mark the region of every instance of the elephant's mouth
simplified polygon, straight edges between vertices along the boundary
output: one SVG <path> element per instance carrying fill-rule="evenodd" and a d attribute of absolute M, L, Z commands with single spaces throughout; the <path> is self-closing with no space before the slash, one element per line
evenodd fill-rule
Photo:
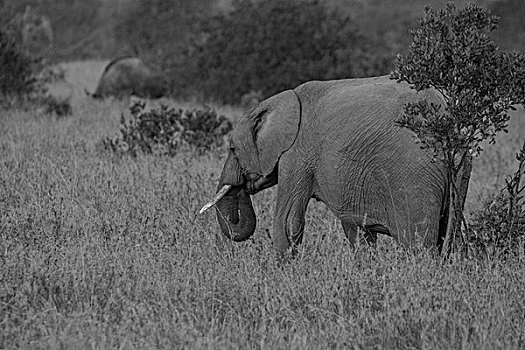
<path fill-rule="evenodd" d="M 263 190 L 273 186 L 277 184 L 277 180 L 278 178 L 276 169 L 272 173 L 267 176 L 263 176 L 258 174 L 249 174 L 245 175 L 245 181 L 244 186 L 246 191 L 249 195 L 253 195 Z"/>
<path fill-rule="evenodd" d="M 276 168 L 272 173 L 267 176 L 263 176 L 258 174 L 247 174 L 243 176 L 244 182 L 239 185 L 235 185 L 223 184 L 218 191 L 214 197 L 207 204 L 203 206 L 199 213 L 202 213 L 218 203 L 223 197 L 228 196 L 235 195 L 241 190 L 250 196 L 255 194 L 263 190 L 273 186 L 277 184 L 278 177 Z"/>

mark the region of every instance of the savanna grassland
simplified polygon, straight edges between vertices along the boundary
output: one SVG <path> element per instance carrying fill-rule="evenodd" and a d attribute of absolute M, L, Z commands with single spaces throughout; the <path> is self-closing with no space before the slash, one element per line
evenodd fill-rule
<path fill-rule="evenodd" d="M 68 64 L 67 84 L 55 87 L 55 93 L 72 94 L 74 116 L 59 119 L 28 111 L 7 111 L 0 116 L 0 349 L 203 349 L 525 349 L 525 253 L 506 259 L 490 258 L 441 260 L 423 251 L 407 252 L 388 239 L 382 239 L 376 251 L 366 247 L 350 248 L 337 221 L 322 205 L 312 202 L 307 215 L 305 238 L 297 259 L 283 266 L 276 265 L 270 241 L 274 189 L 255 195 L 254 203 L 259 222 L 254 238 L 246 243 L 220 246 L 215 237 L 218 228 L 212 211 L 198 217 L 196 213 L 215 191 L 225 152 L 214 152 L 201 156 L 186 151 L 171 159 L 144 155 L 134 159 L 117 157 L 100 148 L 100 139 L 118 133 L 120 114 L 127 111 L 129 101 L 94 101 L 83 97 L 83 88 L 92 91 L 103 66 L 103 61 Z M 476 161 L 466 210 L 477 209 L 483 196 L 502 187 L 504 177 L 514 169 L 514 153 L 518 151 L 525 137 L 525 112 L 515 111 L 508 134 L 501 136 L 495 146 L 487 146 L 482 158 Z M 236 120 L 243 111 L 235 107 L 219 108 L 220 112 Z"/>

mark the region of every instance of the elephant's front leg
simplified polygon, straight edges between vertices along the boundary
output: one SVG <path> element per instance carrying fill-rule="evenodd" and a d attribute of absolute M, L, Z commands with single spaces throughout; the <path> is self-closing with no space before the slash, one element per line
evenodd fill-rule
<path fill-rule="evenodd" d="M 305 222 L 305 214 L 309 200 L 312 194 L 311 191 L 310 181 L 303 179 L 299 180 L 295 179 L 289 179 L 283 182 L 280 178 L 273 227 L 273 245 L 279 256 L 283 257 L 288 251 L 295 255 L 296 248 L 302 241 Z"/>

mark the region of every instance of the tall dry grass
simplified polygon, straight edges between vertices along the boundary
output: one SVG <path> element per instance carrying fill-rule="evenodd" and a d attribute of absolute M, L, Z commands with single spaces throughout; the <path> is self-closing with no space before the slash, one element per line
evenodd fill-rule
<path fill-rule="evenodd" d="M 97 142 L 118 132 L 120 114 L 127 109 L 129 101 L 92 101 L 79 94 L 74 96 L 74 116 L 58 120 L 16 110 L 0 116 L 0 349 L 167 349 L 180 348 L 203 349 L 383 349 L 521 349 L 525 347 L 525 256 L 504 260 L 455 260 L 444 262 L 424 252 L 406 252 L 390 240 L 382 240 L 375 251 L 364 247 L 349 248 L 338 222 L 322 205 L 313 202 L 308 211 L 305 239 L 298 258 L 285 266 L 276 266 L 268 233 L 272 219 L 274 189 L 256 195 L 254 201 L 259 223 L 253 240 L 220 248 L 216 243 L 217 226 L 212 213 L 196 216 L 197 209 L 214 193 L 224 155 L 210 154 L 201 157 L 185 152 L 171 159 L 143 156 L 136 159 L 117 158 L 101 150 Z M 510 136 L 503 137 L 476 162 L 468 202 L 469 209 L 477 205 L 482 194 L 499 189 L 496 181 L 512 170 L 512 154 L 519 149 L 525 128 L 522 111 L 513 118 Z M 68 80 L 81 92 L 86 78 L 97 75 L 77 62 L 69 66 Z M 229 108 L 222 111 L 237 118 L 239 109 Z"/>

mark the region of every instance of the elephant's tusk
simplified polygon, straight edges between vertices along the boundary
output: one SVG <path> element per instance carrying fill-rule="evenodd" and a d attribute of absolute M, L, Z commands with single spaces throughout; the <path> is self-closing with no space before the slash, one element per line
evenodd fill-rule
<path fill-rule="evenodd" d="M 218 202 L 232 187 L 232 185 L 224 185 L 217 193 L 214 197 L 213 199 L 203 206 L 199 212 L 199 215 L 203 213 Z"/>

